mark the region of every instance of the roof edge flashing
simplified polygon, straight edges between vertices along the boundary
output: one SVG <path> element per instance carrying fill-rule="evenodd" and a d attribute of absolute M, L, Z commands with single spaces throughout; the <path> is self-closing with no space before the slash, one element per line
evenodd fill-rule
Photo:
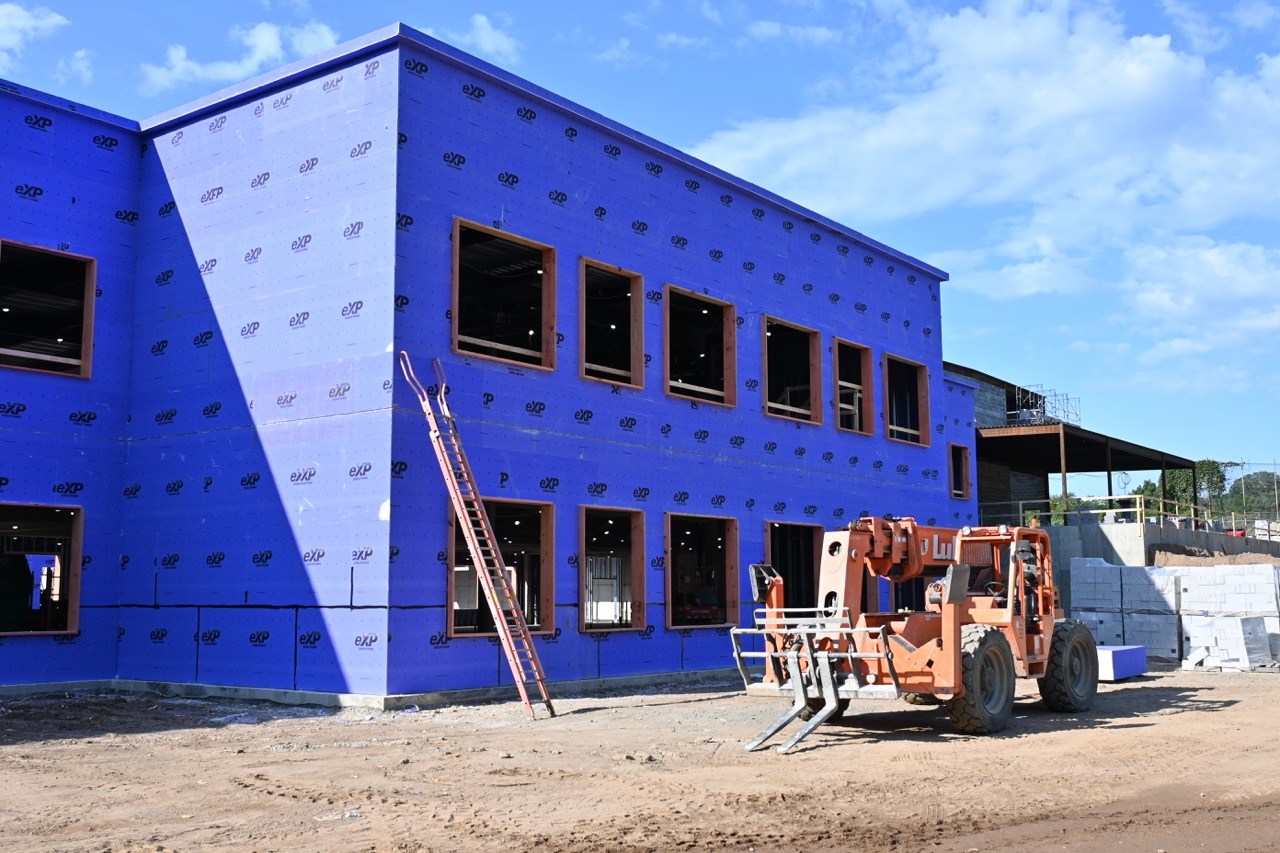
<path fill-rule="evenodd" d="M 709 177 L 727 184 L 800 218 L 820 225 L 897 263 L 905 264 L 942 282 L 950 280 L 948 273 L 838 222 L 592 110 L 403 23 L 396 23 L 238 84 L 222 89 L 140 123 L 141 132 L 157 134 L 215 112 L 219 112 L 253 99 L 262 91 L 279 87 L 341 65 L 348 65 L 360 56 L 403 46 L 419 48 L 436 54 L 446 60 L 459 63 L 501 84 L 518 90 L 663 156 L 672 158 Z"/>
<path fill-rule="evenodd" d="M 282 86 L 304 77 L 309 77 L 333 67 L 349 64 L 354 58 L 400 44 L 403 24 L 396 24 L 335 46 L 329 49 L 201 97 L 193 101 L 140 122 L 140 129 L 146 133 L 161 133 L 178 124 L 185 124 L 210 113 L 225 111 L 229 106 L 251 100 L 260 92 Z"/>
<path fill-rule="evenodd" d="M 139 122 L 116 115 L 100 109 L 49 94 L 40 90 L 18 84 L 0 77 L 0 92 L 39 104 L 45 108 L 83 116 L 90 119 L 113 125 L 123 130 L 137 134 L 141 129 Z"/>

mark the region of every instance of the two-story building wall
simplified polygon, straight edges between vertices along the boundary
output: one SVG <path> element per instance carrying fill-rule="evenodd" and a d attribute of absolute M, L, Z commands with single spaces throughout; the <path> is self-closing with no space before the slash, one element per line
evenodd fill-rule
<path fill-rule="evenodd" d="M 0 92 L 5 140 L 86 124 L 86 131 L 23 161 L 17 184 L 58 188 L 38 198 L 5 197 L 0 249 L 0 308 L 12 293 L 40 293 L 40 279 L 7 273 L 8 248 L 86 267 L 84 375 L 32 359 L 39 342 L 0 343 L 0 398 L 26 407 L 0 422 L 0 443 L 39 452 L 0 457 L 0 516 L 78 510 L 59 563 L 74 614 L 54 637 L 27 628 L 0 637 L 0 675 L 9 683 L 106 678 L 387 695 L 511 683 L 413 393 L 398 372 L 396 352 L 408 351 L 424 376 L 440 357 L 451 403 L 549 678 L 554 681 L 719 668 L 731 664 L 727 629 L 750 615 L 748 564 L 769 560 L 785 573 L 792 603 L 811 603 L 820 530 L 885 512 L 956 526 L 974 521 L 972 385 L 942 373 L 940 271 L 405 27 L 394 27 L 134 127 L 12 86 Z M 92 138 L 91 121 L 103 123 L 129 152 L 105 184 Z M 34 579 L 44 555 L 17 548 Z M 23 121 L 30 113 L 52 118 L 44 132 Z M 98 661 L 63 673 L 59 659 Z M 55 491 L 63 481 L 85 484 L 74 496 Z M 92 198 L 81 222 L 67 213 Z M 91 427 L 71 415 L 99 411 Z M 15 227 L 11 211 L 37 218 Z"/>

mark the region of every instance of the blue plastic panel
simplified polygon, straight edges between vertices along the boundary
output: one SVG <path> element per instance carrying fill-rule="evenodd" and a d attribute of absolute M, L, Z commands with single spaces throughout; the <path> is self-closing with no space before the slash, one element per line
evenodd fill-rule
<path fill-rule="evenodd" d="M 290 684 L 294 678 L 295 638 L 298 621 L 297 609 L 281 609 L 200 608 L 199 615 L 197 653 L 197 682 L 252 687 L 277 687 Z"/>
<path fill-rule="evenodd" d="M 381 695 L 388 692 L 386 663 L 389 637 L 387 612 L 385 608 L 354 609 L 344 608 L 318 609 L 305 608 L 298 611 L 298 626 L 296 638 L 297 662 L 295 685 L 297 689 L 358 693 Z"/>
<path fill-rule="evenodd" d="M 122 607 L 119 619 L 117 677 L 130 679 L 193 683 L 197 680 L 197 654 L 199 615 L 195 608 L 146 608 Z"/>

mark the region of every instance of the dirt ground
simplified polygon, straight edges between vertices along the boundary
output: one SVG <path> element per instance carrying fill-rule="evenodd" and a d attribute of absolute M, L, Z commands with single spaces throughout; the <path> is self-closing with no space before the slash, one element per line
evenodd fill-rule
<path fill-rule="evenodd" d="M 1280 848 L 1280 675 L 1167 671 L 1102 687 L 1094 710 L 1075 718 L 1044 711 L 1033 682 L 1020 682 L 1012 726 L 996 737 L 959 736 L 940 709 L 881 702 L 857 704 L 842 722 L 822 728 L 787 756 L 768 749 L 748 754 L 742 747 L 784 708 L 773 701 L 742 696 L 739 684 L 721 681 L 620 694 L 556 696 L 557 717 L 532 720 L 518 702 L 390 712 L 138 697 L 66 696 L 0 700 L 0 850 L 111 853 L 187 851 L 682 851 L 1125 851 L 1272 851 Z"/>

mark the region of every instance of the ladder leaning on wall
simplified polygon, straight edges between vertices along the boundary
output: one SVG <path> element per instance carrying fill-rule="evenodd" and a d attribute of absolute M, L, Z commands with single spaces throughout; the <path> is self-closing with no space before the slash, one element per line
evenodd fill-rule
<path fill-rule="evenodd" d="M 511 574 L 504 561 L 486 509 L 478 490 L 445 396 L 447 387 L 443 367 L 439 359 L 432 360 L 437 382 L 433 405 L 432 396 L 417 378 L 407 352 L 401 351 L 398 356 L 403 373 L 418 397 L 429 424 L 431 441 L 441 468 L 456 516 L 462 527 L 480 584 L 492 615 L 505 654 L 525 708 L 534 714 L 530 691 L 535 687 L 550 716 L 556 715 L 546 687 L 546 680 L 525 619 L 512 587 Z"/>

